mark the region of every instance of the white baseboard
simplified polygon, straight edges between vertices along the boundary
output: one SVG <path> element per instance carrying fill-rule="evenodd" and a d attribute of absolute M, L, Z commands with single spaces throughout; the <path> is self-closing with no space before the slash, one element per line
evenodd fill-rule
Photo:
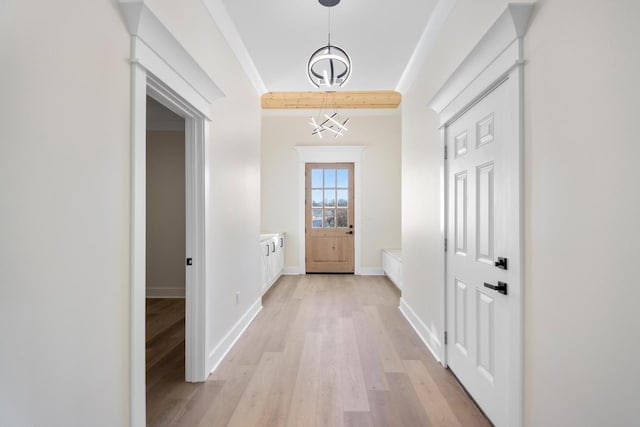
<path fill-rule="evenodd" d="M 261 297 L 265 297 L 264 296 L 270 289 L 284 274 L 284 272 L 279 274 L 278 274 L 269 285 L 264 288 L 261 293 Z"/>
<path fill-rule="evenodd" d="M 438 338 L 422 321 L 416 314 L 411 307 L 407 304 L 405 300 L 401 298 L 399 308 L 401 312 L 433 355 L 439 363 L 442 363 L 442 356 L 443 348 L 441 342 Z"/>
<path fill-rule="evenodd" d="M 173 288 L 146 288 L 146 298 L 185 298 L 185 287 L 175 287 Z"/>
<path fill-rule="evenodd" d="M 211 373 L 216 369 L 230 350 L 262 309 L 262 298 L 258 298 L 256 301 L 214 348 L 209 354 L 208 366 L 210 367 L 208 371 Z"/>
<path fill-rule="evenodd" d="M 376 276 L 385 275 L 381 267 L 360 267 L 355 273 L 356 275 L 371 276 Z M 298 267 L 285 267 L 283 274 L 286 275 L 303 275 L 307 273 L 304 267 L 296 266 Z"/>
<path fill-rule="evenodd" d="M 305 270 L 301 267 L 298 266 L 294 267 L 285 267 L 283 273 L 285 275 L 302 275 L 306 274 Z"/>
<path fill-rule="evenodd" d="M 355 273 L 356 275 L 369 276 L 379 276 L 384 275 L 383 269 L 380 267 L 360 267 Z"/>

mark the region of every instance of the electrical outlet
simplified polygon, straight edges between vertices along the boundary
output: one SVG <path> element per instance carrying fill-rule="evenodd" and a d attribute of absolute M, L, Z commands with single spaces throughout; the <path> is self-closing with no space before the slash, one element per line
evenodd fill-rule
<path fill-rule="evenodd" d="M 240 292 L 238 290 L 236 293 L 236 304 L 240 304 L 239 303 Z"/>

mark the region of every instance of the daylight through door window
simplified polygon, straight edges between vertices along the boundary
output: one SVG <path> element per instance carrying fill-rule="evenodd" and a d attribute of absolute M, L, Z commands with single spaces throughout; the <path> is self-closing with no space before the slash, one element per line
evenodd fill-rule
<path fill-rule="evenodd" d="M 344 228 L 348 227 L 348 213 L 349 177 L 349 170 L 340 168 L 329 168 L 325 169 L 311 169 L 312 223 L 312 228 Z"/>

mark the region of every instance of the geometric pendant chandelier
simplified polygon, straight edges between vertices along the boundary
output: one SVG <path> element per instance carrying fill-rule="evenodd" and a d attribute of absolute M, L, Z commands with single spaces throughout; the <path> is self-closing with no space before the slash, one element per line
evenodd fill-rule
<path fill-rule="evenodd" d="M 318 117 L 311 117 L 309 123 L 313 129 L 312 131 L 312 135 L 317 135 L 321 140 L 324 133 L 332 136 L 335 138 L 344 136 L 345 131 L 349 131 L 346 125 L 349 121 L 349 118 L 344 119 L 338 116 L 338 113 L 334 111 L 333 114 L 324 113 Z"/>
<path fill-rule="evenodd" d="M 335 102 L 335 92 L 324 92 L 321 110 L 320 110 L 318 115 L 310 117 L 308 124 L 313 128 L 312 129 L 311 135 L 316 136 L 320 139 L 323 139 L 323 136 L 338 138 L 344 136 L 345 132 L 349 130 L 346 126 L 350 119 L 347 117 L 342 117 L 338 114 Z M 332 103 L 332 99 L 333 97 L 333 106 Z"/>
<path fill-rule="evenodd" d="M 345 50 L 337 46 L 331 44 L 330 22 L 331 8 L 339 3 L 341 0 L 319 0 L 320 4 L 328 8 L 329 12 L 328 35 L 328 42 L 326 46 L 322 46 L 313 53 L 309 59 L 307 66 L 307 75 L 310 81 L 315 87 L 329 90 L 344 86 L 351 76 L 352 64 L 350 57 Z"/>

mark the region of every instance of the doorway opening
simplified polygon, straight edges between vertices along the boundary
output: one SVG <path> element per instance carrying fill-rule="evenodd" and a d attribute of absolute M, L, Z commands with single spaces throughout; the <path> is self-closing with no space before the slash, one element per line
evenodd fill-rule
<path fill-rule="evenodd" d="M 186 248 L 186 211 L 185 120 L 147 95 L 146 108 L 146 253 L 145 356 L 147 423 L 153 424 L 155 415 L 167 404 L 164 400 L 167 391 L 184 382 L 186 369 L 185 344 Z"/>
<path fill-rule="evenodd" d="M 147 385 L 147 332 L 151 333 L 146 324 L 147 295 L 180 297 L 179 277 L 182 273 L 184 285 L 184 300 L 171 302 L 174 312 L 174 329 L 184 331 L 184 350 L 174 341 L 173 357 L 184 359 L 184 368 L 178 367 L 179 382 L 203 382 L 207 376 L 206 334 L 205 315 L 206 304 L 205 291 L 205 160 L 206 119 L 201 112 L 172 90 L 170 86 L 140 68 L 134 68 L 133 79 L 132 204 L 132 331 L 131 335 L 132 425 L 144 425 L 148 415 L 146 409 Z M 173 140 L 160 130 L 148 129 L 147 106 L 169 114 L 164 110 L 169 110 L 176 124 L 184 126 L 184 130 L 173 135 Z M 155 235 L 146 236 L 148 231 L 156 231 L 164 227 L 146 223 L 159 213 L 167 216 L 184 217 L 184 223 L 172 224 L 172 230 L 162 230 L 164 240 Z M 172 254 L 170 264 L 173 281 L 164 283 L 157 277 L 167 273 L 166 269 L 159 273 L 149 268 L 148 261 L 158 262 L 158 254 Z M 166 187 L 172 178 L 176 193 L 172 196 L 183 200 L 170 203 L 171 207 L 157 201 L 156 189 L 164 198 Z M 165 175 L 160 184 L 147 182 L 148 178 L 155 178 L 151 162 L 160 158 L 160 175 Z M 164 145 L 165 153 L 154 153 L 155 149 Z M 159 306 L 149 306 L 149 310 L 157 313 Z M 184 320 L 180 319 L 179 310 L 184 310 Z M 171 175 L 168 168 L 176 168 Z M 147 217 L 148 208 L 152 210 Z"/>

